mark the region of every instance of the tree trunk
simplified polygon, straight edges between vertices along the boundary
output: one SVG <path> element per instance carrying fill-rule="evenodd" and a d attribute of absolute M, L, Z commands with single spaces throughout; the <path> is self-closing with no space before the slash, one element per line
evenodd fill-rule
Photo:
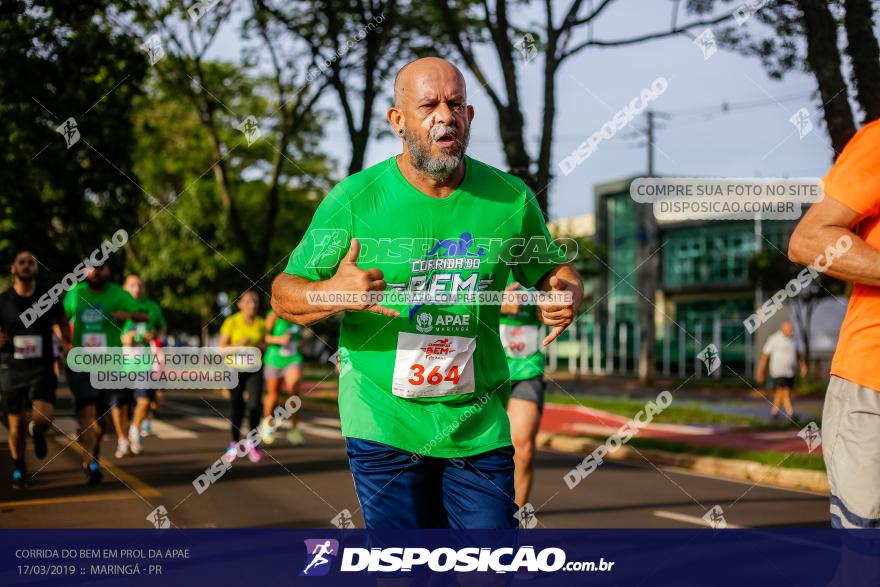
<path fill-rule="evenodd" d="M 880 49 L 873 30 L 874 11 L 870 0 L 845 0 L 845 16 L 844 23 L 848 40 L 847 51 L 852 63 L 852 81 L 856 89 L 857 100 L 864 112 L 863 125 L 880 118 Z"/>
<path fill-rule="evenodd" d="M 804 16 L 804 27 L 807 45 L 807 62 L 818 83 L 825 120 L 836 157 L 855 133 L 855 127 L 853 114 L 848 101 L 848 92 L 841 70 L 841 56 L 837 46 L 838 36 L 837 25 L 827 3 L 820 0 L 796 0 Z"/>
<path fill-rule="evenodd" d="M 542 190 L 536 178 L 531 172 L 531 159 L 526 148 L 524 138 L 525 126 L 523 114 L 518 108 L 505 105 L 498 112 L 498 123 L 499 135 L 501 139 L 506 160 L 510 173 L 524 180 L 536 195 L 542 211 L 546 218 L 547 212 L 547 197 L 546 190 Z"/>
<path fill-rule="evenodd" d="M 546 216 L 548 212 L 548 191 L 552 177 L 551 166 L 552 146 L 554 134 L 555 106 L 555 79 L 558 63 L 554 56 L 556 45 L 555 35 L 548 42 L 544 75 L 544 93 L 543 97 L 544 103 L 541 132 L 541 139 L 538 159 L 537 180 L 540 190 L 538 201 Z"/>

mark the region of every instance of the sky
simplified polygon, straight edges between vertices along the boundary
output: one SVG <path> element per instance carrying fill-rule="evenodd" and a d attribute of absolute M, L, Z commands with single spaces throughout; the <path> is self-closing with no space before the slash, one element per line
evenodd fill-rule
<path fill-rule="evenodd" d="M 549 188 L 550 218 L 557 219 L 593 212 L 593 190 L 596 185 L 622 178 L 646 173 L 646 141 L 635 131 L 644 127 L 644 117 L 637 118 L 611 140 L 601 142 L 597 151 L 566 177 L 560 171 L 558 163 L 660 76 L 668 82 L 667 88 L 650 106 L 669 115 L 659 122 L 655 138 L 655 174 L 668 176 L 751 177 L 822 177 L 831 165 L 833 152 L 822 122 L 821 107 L 813 77 L 798 71 L 789 72 L 782 81 L 771 80 L 758 59 L 720 50 L 704 61 L 702 50 L 687 35 L 620 48 L 590 48 L 567 60 L 557 75 L 557 114 L 552 158 L 556 177 Z M 594 38 L 614 39 L 668 28 L 671 3 L 665 0 L 621 0 L 608 8 L 594 25 Z M 476 80 L 462 66 L 468 86 L 469 100 L 476 112 L 471 131 L 469 156 L 506 170 L 494 107 Z M 542 58 L 540 54 L 527 64 L 518 53 L 521 97 L 527 122 L 527 140 L 533 156 L 537 155 L 542 109 Z M 323 148 L 337 157 L 339 178 L 343 175 L 348 161 L 349 145 L 341 115 L 327 125 Z M 367 165 L 375 164 L 401 151 L 398 138 L 372 139 L 367 150 Z M 213 57 L 236 59 L 240 46 L 234 26 L 220 34 Z M 802 139 L 790 119 L 802 106 L 809 111 L 815 128 Z M 528 10 L 519 9 L 514 17 L 518 23 L 541 22 L 544 9 L 536 3 Z M 499 88 L 496 56 L 487 50 L 479 54 Z M 334 93 L 328 92 L 321 105 L 335 112 L 341 112 Z M 742 25 L 758 32 L 768 32 L 754 18 Z M 687 22 L 696 17 L 681 15 L 678 23 Z M 387 99 L 381 99 L 376 108 L 387 108 Z M 732 106 L 731 112 L 721 112 L 724 102 Z M 457 63 L 456 55 L 444 56 Z"/>

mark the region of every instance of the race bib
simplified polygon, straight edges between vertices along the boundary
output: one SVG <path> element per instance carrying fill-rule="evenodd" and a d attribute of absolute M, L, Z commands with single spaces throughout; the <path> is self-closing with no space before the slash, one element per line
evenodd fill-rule
<path fill-rule="evenodd" d="M 514 358 L 525 358 L 538 352 L 538 346 L 539 330 L 537 326 L 533 325 L 518 325 L 500 324 L 499 335 L 506 352 L 509 357 Z"/>
<path fill-rule="evenodd" d="M 82 338 L 82 347 L 107 347 L 106 341 L 107 341 L 105 333 L 101 332 L 102 333 L 83 333 Z"/>
<path fill-rule="evenodd" d="M 392 392 L 397 396 L 407 398 L 432 397 L 471 393 L 475 391 L 473 356 L 476 346 L 476 339 L 472 338 L 452 336 L 424 335 L 404 332 L 399 333 L 392 385 Z"/>
<path fill-rule="evenodd" d="M 298 346 L 296 342 L 291 342 L 280 347 L 280 356 L 284 357 L 288 357 L 295 356 L 298 351 Z"/>
<path fill-rule="evenodd" d="M 299 326 L 293 326 L 287 329 L 287 333 L 291 335 L 291 341 L 284 345 L 280 345 L 280 356 L 285 357 L 289 357 L 297 355 L 299 353 L 297 335 L 299 331 Z"/>
<path fill-rule="evenodd" d="M 13 356 L 16 359 L 32 359 L 43 357 L 42 351 L 43 341 L 42 336 L 26 335 L 13 336 L 13 345 L 14 349 Z"/>

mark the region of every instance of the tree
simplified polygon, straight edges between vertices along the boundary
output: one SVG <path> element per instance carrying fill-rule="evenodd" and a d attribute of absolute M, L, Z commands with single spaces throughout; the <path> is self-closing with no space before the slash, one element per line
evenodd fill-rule
<path fill-rule="evenodd" d="M 880 48 L 873 31 L 874 19 L 874 10 L 870 0 L 844 0 L 845 14 L 844 21 L 848 42 L 846 50 L 852 64 L 851 82 L 857 89 L 856 97 L 864 113 L 863 124 L 880 118 Z"/>
<path fill-rule="evenodd" d="M 816 0 L 777 0 L 762 7 L 749 17 L 771 28 L 771 34 L 763 34 L 755 27 L 732 27 L 719 31 L 720 44 L 743 53 L 760 57 L 770 76 L 779 80 L 792 69 L 800 69 L 811 73 L 816 80 L 826 127 L 836 157 L 856 131 L 856 125 L 849 99 L 850 93 L 844 74 L 843 61 L 838 45 L 842 22 L 848 39 L 846 50 L 852 65 L 851 81 L 859 103 L 864 111 L 863 123 L 880 117 L 880 51 L 873 30 L 873 10 L 869 0 L 835 0 L 831 2 Z"/>
<path fill-rule="evenodd" d="M 621 0 L 600 0 L 596 6 L 579 0 L 571 0 L 560 16 L 556 14 L 552 0 L 544 1 L 544 19 L 537 31 L 513 23 L 510 12 L 515 3 L 497 0 L 492 7 L 488 1 L 462 0 L 455 2 L 435 0 L 436 17 L 462 60 L 486 92 L 497 112 L 499 133 L 510 172 L 524 179 L 534 190 L 542 210 L 546 216 L 548 208 L 548 192 L 553 176 L 552 151 L 556 113 L 557 74 L 567 60 L 591 47 L 622 47 L 689 33 L 693 29 L 722 23 L 733 16 L 732 10 L 718 16 L 694 19 L 684 24 L 677 24 L 679 2 L 672 3 L 672 25 L 650 33 L 615 39 L 596 39 L 592 32 L 597 20 L 612 5 Z M 539 49 L 543 49 L 543 106 L 540 127 L 540 144 L 537 156 L 533 157 L 526 146 L 525 133 L 526 122 L 519 93 L 517 54 L 527 63 L 535 58 Z M 485 63 L 478 57 L 477 46 L 488 45 L 494 53 L 502 76 L 502 84 L 497 87 L 490 82 Z M 688 2 L 688 10 L 702 15 L 710 12 L 701 1 Z M 585 29 L 587 35 L 579 35 Z"/>
<path fill-rule="evenodd" d="M 315 80 L 325 79 L 333 89 L 338 99 L 351 147 L 347 174 L 353 174 L 363 169 L 369 139 L 376 134 L 375 106 L 382 95 L 390 95 L 393 75 L 400 66 L 423 53 L 427 43 L 425 39 L 431 32 L 421 4 L 416 2 L 398 2 L 394 0 L 379 0 L 375 1 L 313 0 L 290 2 L 255 0 L 255 11 L 261 18 L 277 20 L 294 38 L 304 42 L 314 59 L 309 76 Z"/>
<path fill-rule="evenodd" d="M 216 330 L 221 310 L 216 303 L 216 293 L 227 292 L 233 301 L 246 288 L 268 291 L 272 277 L 284 268 L 288 253 L 304 232 L 318 203 L 318 195 L 328 183 L 328 161 L 312 148 L 320 135 L 320 119 L 298 128 L 296 163 L 277 168 L 275 157 L 281 116 L 275 103 L 263 97 L 272 94 L 275 81 L 271 76 L 253 77 L 237 64 L 203 61 L 200 66 L 203 81 L 224 108 L 214 113 L 214 125 L 208 126 L 190 100 L 181 95 L 177 78 L 162 69 L 179 67 L 163 60 L 151 77 L 135 111 L 136 149 L 136 171 L 154 202 L 139 209 L 142 228 L 130 241 L 129 269 L 140 274 L 178 328 Z M 229 194 L 234 200 L 237 219 L 250 235 L 250 243 L 265 232 L 265 214 L 269 189 L 275 189 L 278 202 L 273 221 L 277 227 L 268 243 L 267 264 L 259 269 L 247 260 L 252 251 L 245 249 L 231 229 L 232 218 L 223 204 L 216 174 L 216 144 L 221 144 L 227 153 L 223 172 Z M 261 122 L 268 136 L 248 146 L 246 137 L 236 127 L 240 117 L 233 112 L 248 112 Z"/>
<path fill-rule="evenodd" d="M 236 248 L 242 252 L 240 279 L 235 280 L 243 288 L 263 278 L 271 266 L 270 253 L 278 222 L 282 182 L 294 176 L 302 180 L 306 189 L 330 188 L 325 176 L 311 176 L 298 161 L 311 159 L 316 148 L 315 139 L 320 129 L 315 110 L 317 101 L 326 84 L 308 82 L 306 75 L 308 56 L 295 51 L 280 55 L 273 31 L 259 15 L 248 20 L 245 30 L 262 45 L 251 50 L 247 64 L 256 69 L 264 59 L 268 61 L 268 82 L 255 86 L 252 93 L 235 66 L 218 75 L 218 69 L 210 67 L 206 58 L 222 27 L 226 26 L 235 6 L 235 2 L 217 2 L 196 18 L 183 12 L 174 5 L 164 3 L 141 7 L 139 22 L 146 32 L 157 26 L 168 56 L 156 71 L 163 81 L 188 103 L 203 131 L 213 162 L 211 166 L 227 228 Z M 238 177 L 230 170 L 240 160 L 252 162 L 251 169 L 240 168 L 240 173 L 264 173 L 265 177 L 257 206 L 261 216 L 249 223 L 235 192 Z M 263 156 L 254 161 L 237 151 L 255 148 L 262 151 Z M 229 92 L 229 88 L 238 88 L 240 93 Z M 270 160 L 268 170 L 263 164 Z M 257 232 L 251 226 L 260 226 Z"/>
<path fill-rule="evenodd" d="M 143 196 L 132 168 L 133 132 L 129 117 L 147 67 L 145 57 L 133 39 L 118 34 L 108 23 L 108 16 L 127 10 L 124 2 L 89 1 L 27 1 L 0 1 L 0 150 L 3 160 L 0 170 L 0 258 L 10 262 L 15 249 L 28 248 L 38 257 L 45 280 L 58 280 L 118 229 L 135 230 L 137 204 Z M 55 130 L 72 117 L 67 138 Z M 122 263 L 124 251 L 110 258 L 114 266 Z"/>

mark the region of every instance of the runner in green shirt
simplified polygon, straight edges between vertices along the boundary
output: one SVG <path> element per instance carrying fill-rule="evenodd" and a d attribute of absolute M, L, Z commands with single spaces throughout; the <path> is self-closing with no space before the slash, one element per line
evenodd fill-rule
<path fill-rule="evenodd" d="M 543 377 L 545 362 L 540 343 L 540 331 L 541 323 L 535 305 L 519 303 L 518 299 L 512 299 L 502 305 L 499 334 L 505 350 L 510 377 L 511 390 L 507 405 L 507 412 L 510 423 L 512 441 L 515 451 L 515 489 L 517 505 L 522 508 L 528 500 L 533 478 L 533 462 L 536 436 L 539 428 L 544 401 L 545 382 Z M 522 289 L 511 274 L 506 290 L 510 294 L 520 294 L 535 291 Z"/>
<path fill-rule="evenodd" d="M 551 240 L 537 202 L 523 181 L 464 155 L 474 109 L 467 105 L 464 79 L 455 67 L 440 58 L 424 58 L 402 67 L 395 81 L 395 102 L 387 118 L 403 140 L 403 152 L 344 180 L 329 193 L 320 206 L 306 235 L 273 285 L 273 308 L 281 317 L 304 325 L 344 311 L 340 340 L 340 414 L 356 488 L 368 527 L 514 527 L 513 451 L 502 398 L 509 386 L 507 364 L 498 334 L 499 306 L 486 304 L 379 303 L 359 296 L 388 290 L 456 293 L 501 292 L 512 269 L 518 283 L 571 294 L 570 302 L 547 304 L 540 309 L 542 321 L 553 329 L 543 343 L 548 344 L 570 324 L 583 293 L 580 278 Z"/>
<path fill-rule="evenodd" d="M 157 302 L 146 297 L 146 289 L 140 277 L 132 274 L 126 277 L 123 288 L 139 302 L 147 314 L 147 321 L 127 320 L 123 328 L 123 341 L 126 346 L 159 351 L 166 328 L 166 322 L 161 308 Z M 149 419 L 151 406 L 160 404 L 163 396 L 163 391 L 147 388 L 139 388 L 134 390 L 135 405 L 131 425 L 128 430 L 128 438 L 132 454 L 138 455 L 143 451 L 143 438 L 149 435 L 151 425 Z M 144 371 L 154 370 L 153 365 L 146 363 L 135 368 Z"/>
<path fill-rule="evenodd" d="M 85 282 L 77 284 L 66 295 L 63 303 L 66 314 L 73 324 L 72 347 L 89 347 L 93 348 L 112 347 L 121 348 L 122 327 L 127 319 L 144 320 L 148 317 L 137 301 L 117 284 L 109 282 L 109 268 L 105 265 L 87 270 Z M 91 385 L 89 373 L 67 369 L 67 378 L 74 397 L 82 434 L 79 441 L 85 449 L 83 453 L 85 470 L 91 484 L 98 482 L 101 476 L 98 460 L 101 436 L 108 427 L 104 422 L 99 428 L 99 434 L 95 430 L 97 404 L 101 404 L 101 414 L 105 413 L 107 403 L 111 408 L 112 421 L 117 433 L 117 455 L 127 453 L 126 429 L 123 425 L 127 419 L 127 412 L 130 401 L 131 390 L 100 390 Z"/>
<path fill-rule="evenodd" d="M 302 356 L 299 349 L 301 327 L 278 316 L 271 310 L 266 318 L 266 327 L 267 333 L 265 340 L 267 347 L 263 358 L 266 393 L 263 399 L 264 417 L 261 424 L 261 438 L 267 445 L 275 442 L 274 429 L 270 424 L 273 412 L 279 404 L 279 392 L 283 386 L 284 392 L 289 395 L 299 395 L 300 391 Z M 291 444 L 296 446 L 304 444 L 304 439 L 298 426 L 300 420 L 299 409 L 292 414 L 292 429 L 288 431 L 286 437 Z"/>

